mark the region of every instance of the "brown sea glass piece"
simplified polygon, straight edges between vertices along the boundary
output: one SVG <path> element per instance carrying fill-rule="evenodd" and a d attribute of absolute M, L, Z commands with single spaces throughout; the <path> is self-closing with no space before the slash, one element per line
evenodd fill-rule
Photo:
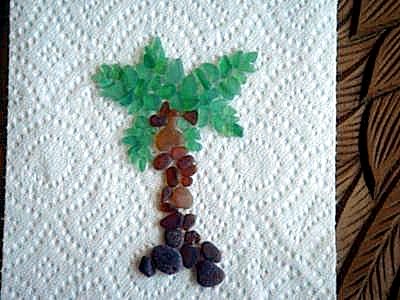
<path fill-rule="evenodd" d="M 192 166 L 194 164 L 194 160 L 193 156 L 189 155 L 185 155 L 178 160 L 176 164 L 179 169 L 185 169 Z"/>
<path fill-rule="evenodd" d="M 166 127 L 165 127 L 159 131 L 155 138 L 155 144 L 157 148 L 161 151 L 168 151 L 173 147 L 179 146 L 183 145 L 184 142 L 183 137 L 181 132 L 177 130 L 175 125 L 176 119 L 175 117 L 169 117 L 168 120 Z"/>
<path fill-rule="evenodd" d="M 170 110 L 169 103 L 167 102 L 163 102 L 163 104 L 162 104 L 159 112 L 160 116 L 167 118 L 168 114 Z"/>
<path fill-rule="evenodd" d="M 163 212 L 175 212 L 176 210 L 170 203 L 162 202 L 160 202 L 159 205 L 159 210 Z"/>
<path fill-rule="evenodd" d="M 153 161 L 153 167 L 157 170 L 162 170 L 169 166 L 172 161 L 172 157 L 167 153 L 162 153 L 158 155 L 157 155 Z"/>
<path fill-rule="evenodd" d="M 190 177 L 188 177 L 182 176 L 180 180 L 181 184 L 184 186 L 189 186 L 193 183 L 193 179 Z"/>
<path fill-rule="evenodd" d="M 175 160 L 179 160 L 179 159 L 187 154 L 187 148 L 182 146 L 178 146 L 180 147 L 175 147 L 171 149 L 170 153 L 174 161 Z"/>
<path fill-rule="evenodd" d="M 196 165 L 192 165 L 188 167 L 180 170 L 180 174 L 185 177 L 189 177 L 193 175 L 197 172 L 197 168 Z"/>
<path fill-rule="evenodd" d="M 197 123 L 198 115 L 197 111 L 189 111 L 191 112 L 186 112 L 183 114 L 183 118 L 193 125 L 195 125 Z"/>
<path fill-rule="evenodd" d="M 166 181 L 169 187 L 174 187 L 179 184 L 178 175 L 178 171 L 176 167 L 170 167 L 165 171 L 166 177 Z"/>
<path fill-rule="evenodd" d="M 170 200 L 171 204 L 173 204 L 174 207 L 178 208 L 182 208 L 186 209 L 191 207 L 193 203 L 193 199 L 192 195 L 189 190 L 185 187 L 179 187 L 174 190 L 174 191 Z"/>

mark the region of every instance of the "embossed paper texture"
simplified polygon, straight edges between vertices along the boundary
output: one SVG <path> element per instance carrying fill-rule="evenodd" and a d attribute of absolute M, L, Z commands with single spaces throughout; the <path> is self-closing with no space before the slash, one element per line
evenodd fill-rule
<path fill-rule="evenodd" d="M 2 298 L 85 299 L 333 299 L 335 294 L 334 192 L 336 8 L 335 1 L 75 1 L 11 1 L 10 63 L 6 201 L 3 258 Z M 157 197 L 162 181 L 161 174 L 150 169 L 141 174 L 128 161 L 125 148 L 120 142 L 123 130 L 130 125 L 131 119 L 123 108 L 99 96 L 90 78 L 100 62 L 130 64 L 135 63 L 149 39 L 159 35 L 169 57 L 182 57 L 186 72 L 204 61 L 214 61 L 219 56 L 237 49 L 259 52 L 256 69 L 243 87 L 241 96 L 234 99 L 245 134 L 243 139 L 221 137 L 208 128 L 202 131 L 203 148 L 196 156 L 199 172 L 195 175 L 192 190 L 195 196 L 192 211 L 198 215 L 197 229 L 204 238 L 215 242 L 223 253 L 222 267 L 228 276 L 220 286 L 210 289 L 198 286 L 191 271 L 186 270 L 172 276 L 158 274 L 149 279 L 138 272 L 136 265 L 141 256 L 162 240 L 158 222 L 162 215 L 156 208 Z"/>

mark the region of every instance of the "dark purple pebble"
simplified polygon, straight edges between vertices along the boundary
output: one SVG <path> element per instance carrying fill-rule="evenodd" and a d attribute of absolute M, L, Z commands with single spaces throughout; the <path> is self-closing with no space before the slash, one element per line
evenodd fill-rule
<path fill-rule="evenodd" d="M 152 251 L 151 256 L 156 268 L 162 272 L 168 274 L 172 274 L 176 273 L 181 269 L 182 265 L 182 258 L 180 252 L 174 248 L 164 245 L 160 245 L 155 247 L 154 247 Z"/>
<path fill-rule="evenodd" d="M 216 265 L 214 263 L 207 260 L 202 260 L 204 261 L 201 261 L 196 264 L 197 274 L 197 282 L 201 285 L 205 287 L 212 287 L 217 285 L 221 283 L 224 279 L 225 278 L 225 274 L 223 270 Z"/>
<path fill-rule="evenodd" d="M 180 250 L 181 256 L 182 254 L 183 265 L 187 268 L 192 268 L 198 261 L 200 257 L 200 250 L 198 247 L 194 247 L 190 245 L 183 245 Z"/>
<path fill-rule="evenodd" d="M 162 219 L 160 222 L 160 224 L 163 228 L 168 229 L 176 229 L 182 226 L 183 220 L 183 216 L 182 214 L 178 212 L 173 212 L 175 213 L 170 214 Z"/>
<path fill-rule="evenodd" d="M 195 223 L 196 217 L 194 214 L 186 214 L 184 217 L 182 228 L 185 230 L 187 230 L 191 228 Z"/>
<path fill-rule="evenodd" d="M 220 262 L 221 260 L 221 253 L 215 245 L 210 242 L 206 241 L 202 243 L 201 248 L 201 252 L 204 258 L 212 262 Z"/>
<path fill-rule="evenodd" d="M 150 258 L 146 256 L 143 256 L 140 262 L 139 267 L 139 271 L 148 277 L 150 277 L 154 275 L 155 273 L 155 268 L 154 264 Z"/>
<path fill-rule="evenodd" d="M 171 230 L 166 230 L 165 233 L 164 238 L 165 236 L 165 243 L 169 246 L 175 248 L 179 248 L 183 243 L 184 237 L 183 232 L 179 229 L 173 229 Z"/>
<path fill-rule="evenodd" d="M 201 239 L 201 238 L 198 232 L 193 230 L 194 231 L 187 231 L 185 234 L 184 238 L 184 242 L 185 244 L 189 244 L 198 243 Z"/>

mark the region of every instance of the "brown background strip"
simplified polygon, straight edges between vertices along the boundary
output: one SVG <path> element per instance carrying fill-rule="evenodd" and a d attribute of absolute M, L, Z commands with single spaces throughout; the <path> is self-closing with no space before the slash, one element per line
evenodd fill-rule
<path fill-rule="evenodd" d="M 337 250 L 337 286 L 339 299 L 399 299 L 400 273 L 400 0 L 339 0 L 338 9 L 338 55 L 337 78 L 337 133 L 336 188 L 337 210 L 336 216 Z"/>

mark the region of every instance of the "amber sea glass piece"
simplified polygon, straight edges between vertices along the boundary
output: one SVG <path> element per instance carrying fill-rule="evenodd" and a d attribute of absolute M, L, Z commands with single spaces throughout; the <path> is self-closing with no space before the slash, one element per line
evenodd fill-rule
<path fill-rule="evenodd" d="M 184 140 L 183 139 L 182 133 L 175 129 L 175 118 L 169 118 L 167 126 L 160 130 L 156 136 L 155 139 L 155 144 L 157 148 L 161 151 L 168 151 L 173 147 L 179 146 L 183 145 Z"/>

